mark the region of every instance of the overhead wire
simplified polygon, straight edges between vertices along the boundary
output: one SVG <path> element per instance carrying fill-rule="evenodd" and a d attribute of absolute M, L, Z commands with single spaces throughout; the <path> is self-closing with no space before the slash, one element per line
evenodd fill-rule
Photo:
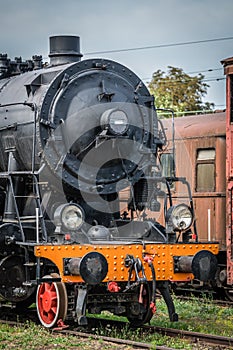
<path fill-rule="evenodd" d="M 189 74 L 194 74 L 205 73 L 210 72 L 217 71 L 221 70 L 222 72 L 222 68 L 212 68 L 208 69 L 202 70 L 190 72 L 186 73 Z"/>
<path fill-rule="evenodd" d="M 200 40 L 184 42 L 175 43 L 163 44 L 149 46 L 145 46 L 130 48 L 117 49 L 100 51 L 90 52 L 85 53 L 85 55 L 104 54 L 109 53 L 126 52 L 140 50 L 154 49 L 161 48 L 171 47 L 189 45 L 193 45 L 211 42 L 216 42 L 228 40 L 233 40 L 233 37 L 224 37 L 220 38 L 217 38 Z M 200 71 L 196 71 L 187 73 L 188 74 L 199 74 L 203 73 L 217 71 L 222 69 L 220 68 L 215 68 L 211 69 L 212 68 Z M 210 78 L 202 81 L 211 82 L 224 80 L 226 79 L 221 77 L 219 78 Z M 146 81 L 152 78 L 143 78 L 142 81 Z"/>
<path fill-rule="evenodd" d="M 163 78 L 156 83 L 158 84 L 165 84 L 169 85 L 187 84 L 193 80 L 192 78 L 196 78 L 194 77 L 190 77 L 185 80 L 175 79 L 168 79 L 170 78 L 165 79 Z M 215 77 L 211 78 L 207 78 L 202 80 L 202 82 L 210 82 L 226 80 L 226 78 L 224 77 Z M 152 79 L 153 81 L 153 76 Z"/>
<path fill-rule="evenodd" d="M 173 43 L 165 44 L 153 45 L 149 46 L 145 46 L 130 48 L 116 49 L 100 51 L 90 52 L 85 53 L 85 55 L 105 54 L 108 53 L 127 52 L 131 51 L 144 50 L 162 48 L 171 47 L 189 45 L 200 44 L 204 43 L 213 42 L 224 41 L 229 40 L 233 40 L 233 37 L 225 37 L 221 38 L 217 38 L 201 40 L 192 41 Z"/>
<path fill-rule="evenodd" d="M 209 73 L 216 71 L 222 71 L 222 68 L 208 68 L 210 69 L 205 69 L 196 71 L 188 72 L 183 72 L 187 75 L 196 74 L 208 73 L 211 72 Z M 142 81 L 147 81 L 148 83 L 148 80 L 152 80 L 153 79 L 153 75 L 152 73 L 152 77 L 142 78 Z M 219 78 L 214 78 L 208 77 L 210 78 L 206 78 L 204 81 L 208 79 L 213 79 L 218 81 L 219 80 L 226 79 L 221 77 Z M 192 77 L 191 77 L 189 78 L 194 78 Z"/>

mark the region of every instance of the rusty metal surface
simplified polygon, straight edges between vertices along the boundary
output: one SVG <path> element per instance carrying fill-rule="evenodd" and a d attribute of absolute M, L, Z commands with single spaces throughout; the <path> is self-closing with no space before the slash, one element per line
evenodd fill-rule
<path fill-rule="evenodd" d="M 216 113 L 179 117 L 175 118 L 174 124 L 175 126 L 175 139 L 188 138 L 197 137 L 197 136 L 201 138 L 209 136 L 225 135 L 226 131 L 226 112 L 218 112 Z M 171 127 L 172 123 L 171 119 L 162 119 L 162 122 L 166 130 L 168 140 L 172 139 L 171 138 L 171 131 L 172 133 Z"/>
<path fill-rule="evenodd" d="M 232 89 L 233 85 L 231 82 L 232 76 L 228 74 L 233 72 L 233 61 L 231 58 L 228 62 L 229 66 L 230 65 L 228 70 L 225 69 L 225 74 L 227 74 L 226 89 L 226 143 L 227 147 L 226 158 L 226 167 L 227 189 L 227 199 L 226 203 L 227 215 L 227 230 L 226 234 L 227 256 L 227 283 L 231 285 L 233 284 L 233 214 L 232 210 L 233 206 L 233 126 L 231 122 L 232 114 L 231 110 L 232 96 L 233 92 Z"/>
<path fill-rule="evenodd" d="M 200 241 L 210 240 L 213 241 L 219 241 L 220 245 L 220 250 L 226 251 L 226 172 L 225 168 L 226 152 L 226 121 L 225 112 L 210 114 L 175 118 L 175 142 L 176 146 L 175 157 L 177 176 L 185 176 L 189 182 L 191 186 L 193 197 L 196 219 L 197 228 Z M 214 165 L 214 188 L 207 191 L 199 190 L 197 183 L 197 176 L 198 154 L 199 150 L 207 150 L 210 149 L 215 150 L 215 159 L 211 160 Z M 171 120 L 165 120 L 164 125 L 167 130 L 168 136 L 168 150 L 172 148 L 171 137 Z M 180 189 L 176 187 L 174 195 L 178 197 L 180 194 Z"/>
<path fill-rule="evenodd" d="M 224 74 L 232 74 L 233 72 L 233 57 L 228 58 L 224 59 L 221 62 L 224 67 Z"/>

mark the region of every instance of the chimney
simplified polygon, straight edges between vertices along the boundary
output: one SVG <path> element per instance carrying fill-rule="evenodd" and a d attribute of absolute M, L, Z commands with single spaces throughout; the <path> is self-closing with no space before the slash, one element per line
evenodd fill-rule
<path fill-rule="evenodd" d="M 53 36 L 49 38 L 50 42 L 50 55 L 49 53 L 50 60 L 50 64 L 52 65 L 56 65 L 72 63 L 80 61 L 82 56 L 83 56 L 80 52 L 80 37 L 78 36 Z"/>

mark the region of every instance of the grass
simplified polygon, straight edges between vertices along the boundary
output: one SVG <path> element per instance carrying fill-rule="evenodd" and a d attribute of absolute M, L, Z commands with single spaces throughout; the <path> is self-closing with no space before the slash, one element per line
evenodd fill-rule
<path fill-rule="evenodd" d="M 194 298 L 190 301 L 185 301 L 178 298 L 174 297 L 174 301 L 176 306 L 176 311 L 179 315 L 179 322 L 170 322 L 167 316 L 167 309 L 165 304 L 163 300 L 160 300 L 157 304 L 157 315 L 153 318 L 151 324 L 163 327 L 167 327 L 181 329 L 196 332 L 206 333 L 225 336 L 232 337 L 233 331 L 233 307 L 225 307 L 219 306 L 211 302 L 211 299 L 204 297 L 202 299 Z"/>
<path fill-rule="evenodd" d="M 85 339 L 79 338 L 72 336 L 65 336 L 52 334 L 47 330 L 41 326 L 36 325 L 32 322 L 28 322 L 23 326 L 16 326 L 12 327 L 6 324 L 0 324 L 0 349 L 9 350 L 22 350 L 26 349 L 31 350 L 72 350 L 76 349 L 85 350 L 98 350 L 102 349 L 107 350 L 114 349 L 114 346 L 107 344 L 103 344 L 102 341 L 95 340 L 89 339 Z"/>
<path fill-rule="evenodd" d="M 167 327 L 212 334 L 218 335 L 222 335 L 231 337 L 233 333 L 233 308 L 229 307 L 222 307 L 212 303 L 210 299 L 201 299 L 195 298 L 191 301 L 184 301 L 174 297 L 176 311 L 179 315 L 179 322 L 170 322 L 168 316 L 166 304 L 162 299 L 157 301 L 157 311 L 152 319 L 151 324 L 163 327 Z M 114 349 L 114 345 L 91 339 L 79 339 L 75 337 L 69 336 L 64 337 L 59 335 L 52 334 L 42 327 L 28 321 L 24 326 L 11 327 L 4 324 L 0 325 L 0 349 L 10 349 L 51 350 L 57 349 L 62 350 L 69 350 L 80 349 L 84 350 L 97 349 Z M 195 349 L 204 349 L 201 345 L 196 344 L 195 346 L 182 338 L 172 338 L 158 334 L 141 334 L 140 330 L 132 331 L 127 326 L 120 330 L 110 328 L 109 326 L 102 329 L 96 329 L 96 333 L 107 336 L 146 342 L 151 344 L 155 349 L 157 344 L 180 349 L 190 350 Z M 109 313 L 101 316 L 114 318 Z M 121 347 L 128 350 L 131 347 Z M 115 349 L 121 349 L 118 345 Z"/>
<path fill-rule="evenodd" d="M 173 328 L 202 333 L 217 335 L 232 337 L 233 331 L 233 308 L 229 307 L 224 307 L 213 304 L 211 299 L 204 297 L 202 299 L 194 298 L 190 301 L 185 301 L 173 296 L 173 298 L 179 318 L 179 322 L 170 322 L 166 305 L 163 299 L 157 300 L 157 311 L 151 321 L 151 325 L 163 327 Z M 125 329 L 121 330 L 121 334 L 119 334 L 119 330 L 106 329 L 102 330 L 97 330 L 99 334 L 110 336 L 117 336 L 126 339 L 131 339 L 137 341 L 141 341 L 142 338 L 144 342 L 158 345 L 162 345 L 179 349 L 184 349 L 188 350 L 195 349 L 203 349 L 203 346 L 198 347 L 198 344 L 194 345 L 189 343 L 188 341 L 181 338 L 173 338 L 156 334 L 151 335 L 145 334 L 142 335 L 139 331 L 132 331 L 126 327 Z M 114 318 L 108 314 L 105 314 L 105 317 Z"/>

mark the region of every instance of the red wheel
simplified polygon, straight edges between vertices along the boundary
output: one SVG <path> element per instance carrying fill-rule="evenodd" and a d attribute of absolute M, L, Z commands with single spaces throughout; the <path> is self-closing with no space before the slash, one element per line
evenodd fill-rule
<path fill-rule="evenodd" d="M 57 321 L 61 319 L 63 321 L 65 320 L 67 312 L 67 308 L 68 302 L 66 288 L 64 282 L 55 282 L 51 283 L 45 282 L 38 286 L 37 292 L 36 303 L 38 316 L 40 321 L 45 328 L 50 328 L 56 325 Z M 56 274 L 52 274 L 43 278 L 56 278 L 60 276 Z"/>

